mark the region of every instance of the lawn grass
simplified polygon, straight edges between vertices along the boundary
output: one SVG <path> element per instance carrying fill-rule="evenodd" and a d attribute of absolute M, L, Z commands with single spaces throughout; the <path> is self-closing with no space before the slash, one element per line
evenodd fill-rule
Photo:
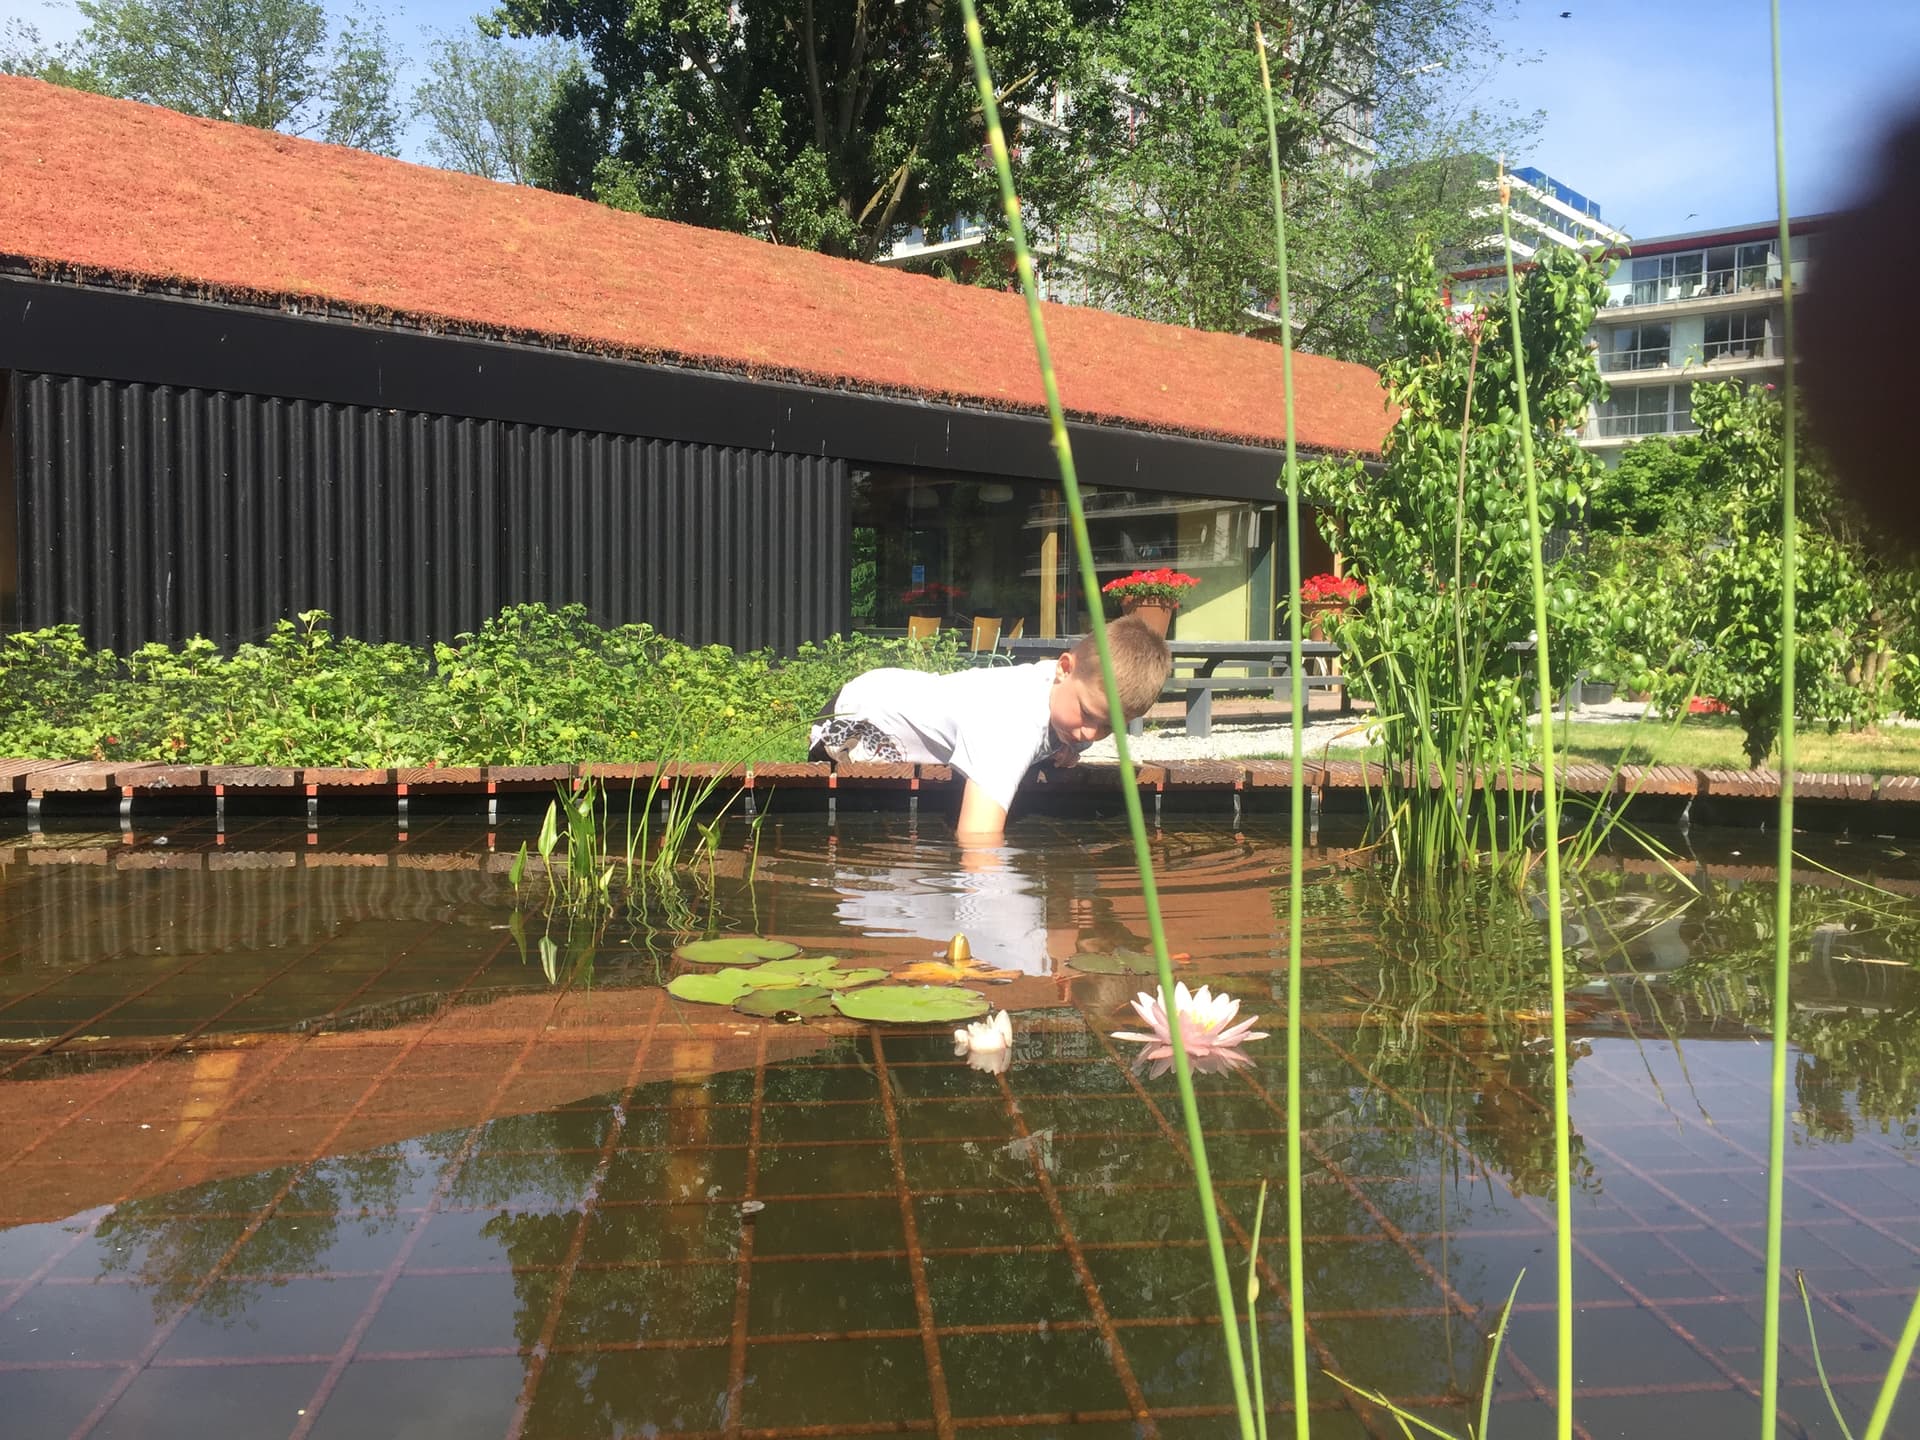
<path fill-rule="evenodd" d="M 1691 716 L 1678 724 L 1654 718 L 1635 723 L 1566 722 L 1556 719 L 1556 755 L 1561 763 L 1652 765 L 1739 770 L 1749 769 L 1739 724 L 1723 717 Z M 1920 775 L 1920 728 L 1901 726 L 1829 733 L 1821 725 L 1803 728 L 1796 738 L 1799 773 L 1828 772 L 1864 773 L 1875 776 Z M 1384 752 L 1376 746 L 1365 749 L 1334 748 L 1328 758 L 1382 760 Z M 1245 758 L 1284 760 L 1286 756 L 1275 754 Z M 1767 767 L 1777 767 L 1778 754 L 1769 757 Z"/>
<path fill-rule="evenodd" d="M 1749 768 L 1739 725 L 1722 717 L 1691 716 L 1678 724 L 1651 719 L 1636 724 L 1556 721 L 1557 751 L 1571 762 L 1673 766 L 1743 770 Z M 1900 726 L 1828 733 L 1824 726 L 1808 725 L 1796 737 L 1798 772 L 1850 772 L 1876 775 L 1920 775 L 1920 728 Z M 1767 767 L 1778 767 L 1778 753 L 1767 758 Z"/>

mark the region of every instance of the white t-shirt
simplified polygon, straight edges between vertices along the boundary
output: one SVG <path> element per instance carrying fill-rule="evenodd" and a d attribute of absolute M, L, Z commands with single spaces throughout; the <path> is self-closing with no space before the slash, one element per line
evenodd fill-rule
<path fill-rule="evenodd" d="M 834 717 L 866 721 L 898 743 L 903 761 L 952 765 L 1004 809 L 1009 808 L 1028 769 L 1056 748 L 1051 729 L 1050 694 L 1058 662 L 1050 660 L 1010 666 L 986 666 L 945 675 L 891 667 L 870 671 L 849 682 L 839 694 Z"/>

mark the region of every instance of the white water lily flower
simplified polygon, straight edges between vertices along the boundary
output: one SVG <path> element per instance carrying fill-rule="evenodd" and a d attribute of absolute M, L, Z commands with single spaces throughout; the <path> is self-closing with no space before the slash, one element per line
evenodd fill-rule
<path fill-rule="evenodd" d="M 955 1056 L 965 1056 L 971 1067 L 992 1074 L 1004 1073 L 1011 1063 L 1012 1029 L 1009 1014 L 1003 1009 L 988 1020 L 976 1021 L 954 1031 Z"/>
<path fill-rule="evenodd" d="M 1267 1032 L 1254 1031 L 1257 1015 L 1235 1023 L 1241 1001 L 1223 992 L 1215 996 L 1205 984 L 1192 993 L 1183 982 L 1175 984 L 1175 1006 L 1187 1055 L 1196 1062 L 1210 1057 L 1231 1058 L 1222 1052 L 1236 1052 L 1232 1059 L 1245 1059 L 1237 1054 L 1237 1048 L 1246 1041 L 1267 1038 Z M 1113 1032 L 1113 1038 L 1147 1045 L 1139 1059 L 1154 1062 L 1172 1060 L 1171 1028 L 1160 992 L 1139 992 L 1132 1005 L 1149 1032 Z"/>
<path fill-rule="evenodd" d="M 956 1055 L 968 1053 L 987 1053 L 1009 1050 L 1012 1042 L 1012 1029 L 1008 1012 L 1002 1010 L 988 1020 L 976 1021 L 954 1031 Z"/>

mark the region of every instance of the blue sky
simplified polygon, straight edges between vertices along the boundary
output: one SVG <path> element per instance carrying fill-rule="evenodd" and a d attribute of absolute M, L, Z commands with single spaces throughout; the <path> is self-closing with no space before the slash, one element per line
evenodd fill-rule
<path fill-rule="evenodd" d="M 1770 47 L 1767 0 L 1519 0 L 1517 15 L 1496 30 L 1505 49 L 1539 58 L 1507 69 L 1495 83 L 1496 93 L 1548 118 L 1529 160 L 1599 203 L 1607 221 L 1641 238 L 1765 219 L 1776 213 L 1772 134 Z M 1900 103 L 1920 105 L 1920 0 L 1782 0 L 1790 205 L 1799 214 L 1844 205 L 1877 164 L 1877 138 Z"/>
<path fill-rule="evenodd" d="M 1545 110 L 1546 124 L 1528 160 L 1599 202 L 1608 221 L 1640 237 L 1764 220 L 1775 212 L 1767 0 L 1516 0 L 1515 13 L 1495 29 L 1500 44 L 1525 61 L 1507 66 L 1494 82 L 1494 93 L 1526 110 Z M 1920 103 L 1920 0 L 1782 0 L 1786 55 L 1789 177 L 1793 209 L 1802 214 L 1844 204 L 1876 163 L 1876 137 L 1899 102 Z M 397 41 L 417 49 L 425 30 L 457 30 L 486 5 L 475 0 L 413 0 L 380 6 Z M 65 0 L 0 0 L 0 16 L 34 23 L 49 42 L 72 38 L 80 19 Z"/>

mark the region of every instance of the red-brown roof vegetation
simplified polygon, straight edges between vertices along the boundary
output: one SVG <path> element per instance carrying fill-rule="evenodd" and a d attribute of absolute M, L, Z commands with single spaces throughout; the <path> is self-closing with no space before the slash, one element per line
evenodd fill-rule
<path fill-rule="evenodd" d="M 619 212 L 580 200 L 16 78 L 0 76 L 0 257 L 45 273 L 123 284 L 161 284 L 246 302 L 325 304 L 358 315 L 566 345 L 630 358 L 1026 411 L 1045 408 L 1021 298 Z M 1088 308 L 1048 305 L 1048 324 L 1066 408 L 1077 417 L 1268 445 L 1284 440 L 1280 349 L 1267 343 L 1143 322 Z M 1297 432 L 1302 445 L 1333 451 L 1378 451 L 1389 419 L 1378 377 L 1362 365 L 1298 356 Z"/>

